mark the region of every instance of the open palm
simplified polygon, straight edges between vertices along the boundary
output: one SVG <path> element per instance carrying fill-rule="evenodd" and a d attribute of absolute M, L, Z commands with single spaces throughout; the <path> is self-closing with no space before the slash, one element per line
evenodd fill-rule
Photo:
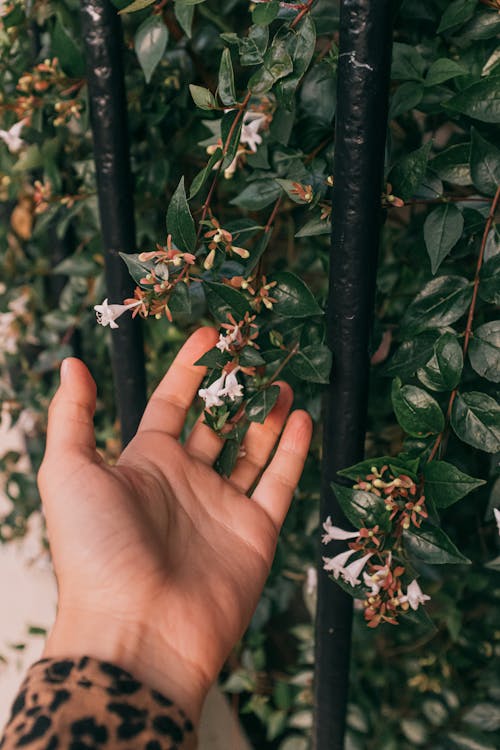
<path fill-rule="evenodd" d="M 85 654 L 114 661 L 175 699 L 196 719 L 206 692 L 230 650 L 248 624 L 270 568 L 278 534 L 302 470 L 310 439 L 311 423 L 307 413 L 298 410 L 289 417 L 274 457 L 262 474 L 286 420 L 293 398 L 289 387 L 281 383 L 280 398 L 263 425 L 252 424 L 244 442 L 245 450 L 229 479 L 222 479 L 212 468 L 223 444 L 200 418 L 183 446 L 179 441 L 185 418 L 206 371 L 192 364 L 218 340 L 216 331 L 205 327 L 191 336 L 152 396 L 137 433 L 114 467 L 107 466 L 96 452 L 93 424 L 95 385 L 84 364 L 71 358 L 65 362 L 61 386 L 51 405 L 46 453 L 39 478 L 59 591 L 58 619 L 47 643 L 45 656 Z M 246 494 L 255 486 L 251 498 Z"/>

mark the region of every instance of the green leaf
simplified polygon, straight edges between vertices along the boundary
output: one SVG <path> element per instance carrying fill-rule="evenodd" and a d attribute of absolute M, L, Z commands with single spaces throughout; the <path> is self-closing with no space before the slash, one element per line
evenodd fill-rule
<path fill-rule="evenodd" d="M 468 71 L 460 64 L 448 58 L 439 58 L 432 63 L 426 75 L 424 85 L 428 87 L 440 84 L 455 77 L 467 74 Z"/>
<path fill-rule="evenodd" d="M 453 111 L 464 114 L 472 118 L 489 123 L 495 123 L 500 122 L 500 76 L 491 75 L 476 82 L 453 97 L 445 102 L 444 106 Z"/>
<path fill-rule="evenodd" d="M 451 2 L 446 9 L 442 17 L 436 33 L 441 33 L 457 26 L 462 25 L 472 17 L 477 4 L 477 0 L 455 0 Z"/>
<path fill-rule="evenodd" d="M 245 436 L 249 423 L 243 424 L 239 424 L 234 428 L 231 438 L 225 440 L 223 447 L 215 465 L 217 472 L 222 476 L 229 477 L 233 470 L 239 455 L 241 444 Z"/>
<path fill-rule="evenodd" d="M 244 367 L 259 367 L 266 364 L 266 362 L 259 351 L 255 347 L 249 346 L 245 346 L 239 354 L 239 364 Z"/>
<path fill-rule="evenodd" d="M 276 281 L 277 285 L 273 287 L 271 291 L 272 297 L 276 299 L 274 309 L 279 316 L 286 317 L 301 318 L 316 315 L 322 315 L 323 312 L 312 293 L 303 281 L 296 275 L 288 271 L 285 271 L 274 274 L 269 281 Z"/>
<path fill-rule="evenodd" d="M 423 84 L 412 81 L 400 84 L 392 96 L 390 104 L 388 118 L 391 120 L 417 107 L 423 97 L 424 91 Z"/>
<path fill-rule="evenodd" d="M 461 471 L 453 465 L 444 461 L 433 461 L 426 464 L 424 468 L 424 493 L 427 501 L 429 499 L 439 508 L 446 508 L 458 501 L 480 486 L 485 484 L 484 480 L 471 477 Z"/>
<path fill-rule="evenodd" d="M 384 499 L 372 493 L 360 490 L 355 490 L 333 482 L 331 486 L 334 493 L 344 514 L 354 527 L 358 529 L 365 527 L 372 527 L 378 524 L 384 526 L 388 517 L 388 512 L 385 507 Z"/>
<path fill-rule="evenodd" d="M 404 200 L 408 200 L 413 196 L 420 184 L 426 172 L 428 159 L 433 142 L 429 141 L 420 148 L 408 154 L 395 164 L 391 170 L 388 179 L 392 186 L 394 194 L 400 197 Z"/>
<path fill-rule="evenodd" d="M 276 88 L 276 95 L 279 101 L 283 103 L 288 110 L 291 110 L 294 104 L 294 97 L 298 85 L 308 68 L 315 50 L 316 44 L 316 29 L 311 14 L 307 14 L 302 20 L 297 28 L 292 31 L 286 38 L 287 48 L 289 54 L 293 62 L 293 72 L 289 75 L 278 82 Z"/>
<path fill-rule="evenodd" d="M 228 106 L 233 105 L 236 101 L 236 96 L 234 76 L 230 50 L 226 47 L 222 53 L 218 77 L 218 94 L 223 104 Z"/>
<path fill-rule="evenodd" d="M 427 523 L 419 528 L 413 527 L 404 531 L 403 536 L 404 545 L 409 555 L 431 564 L 470 564 L 470 560 L 463 555 L 444 532 L 438 527 Z"/>
<path fill-rule="evenodd" d="M 416 372 L 419 379 L 426 387 L 436 391 L 451 391 L 458 385 L 462 373 L 463 365 L 463 357 L 462 348 L 455 335 L 447 332 L 442 335 L 435 344 L 433 355 L 425 365 Z"/>
<path fill-rule="evenodd" d="M 472 180 L 476 188 L 485 195 L 493 196 L 500 184 L 500 149 L 482 137 L 475 128 L 471 128 L 471 138 L 470 164 Z"/>
<path fill-rule="evenodd" d="M 275 202 L 282 192 L 280 186 L 270 179 L 256 180 L 248 184 L 241 193 L 230 201 L 231 204 L 250 210 L 259 210 Z"/>
<path fill-rule="evenodd" d="M 425 331 L 400 345 L 389 361 L 378 370 L 383 376 L 390 377 L 398 375 L 404 380 L 408 379 L 416 372 L 418 368 L 426 364 L 432 355 L 434 350 L 434 345 L 439 336 L 439 331 Z"/>
<path fill-rule="evenodd" d="M 406 310 L 401 324 L 405 333 L 418 333 L 427 328 L 445 327 L 455 322 L 468 310 L 472 297 L 472 286 L 468 280 L 463 277 L 451 275 L 437 277 L 428 282 Z"/>
<path fill-rule="evenodd" d="M 189 89 L 194 102 L 198 108 L 205 110 L 212 110 L 218 106 L 214 96 L 210 90 L 204 87 L 192 84 L 189 84 Z"/>
<path fill-rule="evenodd" d="M 189 39 L 192 35 L 192 27 L 194 15 L 194 6 L 185 4 L 180 0 L 175 0 L 174 5 L 174 10 L 175 16 L 180 26 Z"/>
<path fill-rule="evenodd" d="M 50 272 L 52 274 L 62 274 L 70 276 L 74 276 L 91 277 L 96 275 L 96 263 L 91 259 L 86 257 L 74 255 L 66 258 L 55 266 Z"/>
<path fill-rule="evenodd" d="M 119 14 L 124 14 L 136 12 L 142 10 L 156 2 L 156 0 L 133 0 L 135 1 L 120 10 L 119 9 Z"/>
<path fill-rule="evenodd" d="M 191 315 L 191 299 L 188 285 L 182 281 L 180 282 L 176 284 L 170 296 L 168 303 L 171 312 L 175 315 Z"/>
<path fill-rule="evenodd" d="M 416 437 L 436 434 L 444 430 L 444 416 L 440 407 L 436 400 L 423 389 L 410 385 L 403 386 L 399 378 L 394 378 L 391 394 L 393 407 L 398 421 L 402 428 L 409 434 Z"/>
<path fill-rule="evenodd" d="M 163 56 L 168 42 L 168 30 L 161 16 L 159 15 L 152 15 L 143 21 L 136 31 L 134 39 L 134 45 L 137 56 L 145 77 L 146 83 L 150 82 L 153 73 Z"/>
<path fill-rule="evenodd" d="M 279 2 L 275 0 L 272 0 L 263 4 L 259 4 L 253 9 L 252 17 L 253 22 L 260 25 L 267 26 L 277 17 L 279 10 Z"/>
<path fill-rule="evenodd" d="M 472 367 L 478 374 L 487 379 L 494 382 L 500 382 L 500 320 L 496 320 L 485 324 L 474 330 L 473 335 L 470 341 L 468 353 Z"/>
<path fill-rule="evenodd" d="M 126 264 L 129 272 L 136 284 L 140 285 L 140 280 L 150 273 L 154 265 L 154 261 L 139 261 L 139 254 L 129 254 L 120 252 L 119 255 Z M 145 288 L 149 288 L 142 285 Z"/>
<path fill-rule="evenodd" d="M 172 235 L 173 242 L 180 251 L 192 253 L 196 250 L 196 233 L 194 223 L 187 201 L 184 184 L 184 177 L 182 177 L 176 190 L 170 202 L 167 212 L 167 232 Z"/>
<path fill-rule="evenodd" d="M 392 53 L 391 76 L 391 80 L 411 80 L 422 81 L 425 62 L 423 58 L 416 48 L 412 45 L 394 42 Z"/>
<path fill-rule="evenodd" d="M 248 88 L 255 94 L 263 94 L 269 91 L 278 80 L 286 76 L 293 71 L 293 62 L 288 52 L 285 39 L 277 33 L 264 56 L 262 66 L 250 79 L 248 83 Z"/>
<path fill-rule="evenodd" d="M 469 393 L 458 394 L 454 402 L 451 417 L 451 426 L 458 437 L 465 443 L 488 453 L 497 453 L 500 449 L 500 407 L 497 401 L 489 395 L 478 392 L 467 392 Z"/>
<path fill-rule="evenodd" d="M 485 9 L 479 10 L 469 22 L 465 28 L 461 30 L 461 39 L 478 40 L 489 39 L 497 36 L 500 30 L 500 15 L 492 10 L 493 9 Z"/>
<path fill-rule="evenodd" d="M 339 475 L 349 478 L 357 482 L 364 479 L 367 475 L 372 473 L 372 466 L 379 470 L 384 466 L 389 466 L 394 476 L 405 474 L 416 480 L 416 472 L 418 468 L 419 460 L 410 461 L 404 461 L 396 457 L 382 456 L 364 460 L 350 467 L 337 471 Z"/>
<path fill-rule="evenodd" d="M 70 30 L 63 22 L 61 18 L 57 18 L 52 32 L 51 41 L 51 46 L 52 54 L 56 56 L 63 71 L 70 77 L 80 78 L 85 75 L 85 64 L 83 54 Z"/>
<path fill-rule="evenodd" d="M 203 281 L 203 287 L 205 288 L 208 306 L 213 316 L 220 322 L 226 322 L 228 314 L 232 314 L 238 322 L 242 320 L 247 312 L 250 313 L 251 309 L 248 300 L 242 293 L 224 284 L 207 281 Z"/>
<path fill-rule="evenodd" d="M 424 238 L 426 246 L 431 262 L 431 270 L 434 275 L 442 262 L 461 237 L 464 225 L 464 219 L 462 214 L 458 208 L 452 203 L 447 203 L 438 206 L 428 214 L 424 226 Z"/>
<path fill-rule="evenodd" d="M 240 62 L 242 66 L 252 66 L 262 64 L 269 40 L 269 30 L 267 26 L 255 25 L 249 28 L 248 37 L 240 38 L 233 32 L 221 34 L 221 38 L 227 43 L 237 45 L 240 58 Z"/>
<path fill-rule="evenodd" d="M 289 368 L 296 377 L 306 381 L 324 384 L 328 383 L 331 370 L 332 358 L 331 352 L 327 346 L 323 345 L 311 345 L 300 349 L 294 357 L 289 361 Z"/>
<path fill-rule="evenodd" d="M 251 397 L 246 404 L 245 411 L 248 419 L 254 422 L 263 423 L 269 413 L 277 401 L 280 391 L 279 386 L 271 385 L 270 387 L 258 392 Z"/>
<path fill-rule="evenodd" d="M 197 366 L 204 366 L 211 369 L 222 369 L 232 358 L 231 354 L 227 352 L 223 352 L 215 346 L 200 357 L 194 364 Z"/>
<path fill-rule="evenodd" d="M 199 192 L 212 172 L 215 166 L 222 156 L 222 148 L 217 148 L 215 152 L 210 157 L 206 165 L 196 176 L 193 180 L 190 187 L 190 199 L 196 196 Z"/>
<path fill-rule="evenodd" d="M 331 233 L 332 227 L 331 221 L 327 218 L 325 219 L 321 219 L 319 213 L 318 216 L 308 220 L 295 234 L 296 238 L 313 236 L 326 235 Z"/>
<path fill-rule="evenodd" d="M 479 295 L 484 301 L 499 305 L 500 303 L 500 286 L 499 282 L 500 274 L 500 252 L 489 258 L 484 264 L 481 270 L 479 289 Z"/>
<path fill-rule="evenodd" d="M 430 161 L 429 167 L 436 172 L 441 179 L 452 184 L 465 186 L 471 184 L 472 180 L 470 169 L 470 143 L 465 143 L 452 146 L 444 150 Z"/>

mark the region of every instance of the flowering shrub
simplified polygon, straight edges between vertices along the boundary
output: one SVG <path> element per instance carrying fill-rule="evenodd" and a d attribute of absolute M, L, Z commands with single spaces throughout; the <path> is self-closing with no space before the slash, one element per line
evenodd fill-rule
<path fill-rule="evenodd" d="M 59 361 L 72 352 L 87 359 L 101 387 L 97 426 L 100 449 L 111 461 L 119 450 L 112 415 L 112 387 L 106 356 L 108 328 L 119 326 L 121 314 L 145 317 L 147 366 L 153 385 L 189 329 L 208 317 L 220 327 L 219 343 L 200 360 L 210 371 L 200 391 L 207 423 L 226 441 L 217 468 L 227 475 L 240 454 L 249 423 L 263 420 L 277 399 L 276 377 L 292 381 L 299 401 L 321 425 L 321 394 L 332 367 L 323 322 L 331 221 L 338 14 L 336 3 L 227 0 L 115 3 L 121 9 L 137 216 L 137 253 L 123 257 L 137 286 L 133 299 L 106 299 L 77 2 L 13 1 L 0 5 L 0 191 L 2 275 L 0 339 L 3 343 L 1 394 L 4 413 L 32 415 L 26 441 L 35 466 L 40 457 L 45 412 Z M 494 626 L 496 530 L 492 509 L 498 505 L 498 467 L 493 459 L 500 447 L 498 281 L 499 238 L 495 224 L 500 166 L 495 127 L 499 119 L 498 2 L 405 0 L 396 19 L 386 174 L 380 201 L 387 215 L 377 285 L 367 460 L 344 470 L 335 491 L 351 528 L 337 518 L 317 519 L 320 440 L 317 436 L 267 587 L 251 627 L 227 668 L 226 689 L 241 694 L 246 713 L 261 720 L 250 729 L 257 746 L 304 750 L 311 721 L 312 612 L 317 529 L 323 525 L 324 567 L 354 598 L 369 629 L 356 622 L 349 740 L 351 748 L 493 747 L 491 732 L 498 731 L 498 686 L 490 661 L 498 649 Z M 19 468 L 20 455 L 10 453 L 1 459 L 12 504 L 0 527 L 2 539 L 21 534 L 38 501 L 32 477 Z M 345 551 L 328 555 L 331 540 L 345 540 Z M 93 326 L 93 306 L 101 327 Z"/>

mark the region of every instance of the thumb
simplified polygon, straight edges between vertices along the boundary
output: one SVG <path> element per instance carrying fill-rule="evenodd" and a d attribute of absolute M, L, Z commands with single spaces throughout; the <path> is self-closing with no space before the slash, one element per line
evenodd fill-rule
<path fill-rule="evenodd" d="M 49 407 L 46 448 L 43 465 L 61 466 L 66 462 L 80 459 L 94 460 L 96 455 L 93 419 L 96 405 L 96 385 L 89 371 L 83 362 L 75 358 L 67 358 L 62 363 L 60 385 Z"/>

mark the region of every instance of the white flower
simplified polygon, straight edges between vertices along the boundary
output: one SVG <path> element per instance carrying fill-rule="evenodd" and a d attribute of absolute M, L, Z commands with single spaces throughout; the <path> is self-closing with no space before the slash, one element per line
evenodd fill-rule
<path fill-rule="evenodd" d="M 389 574 L 390 570 L 387 565 L 370 575 L 363 571 L 363 582 L 370 590 L 371 595 L 376 596 L 379 592 L 382 585 Z"/>
<path fill-rule="evenodd" d="M 408 602 L 410 606 L 413 610 L 417 610 L 419 605 L 424 603 L 431 598 L 431 597 L 423 593 L 416 579 L 414 579 L 408 586 L 406 595 L 400 598 L 400 603 Z"/>
<path fill-rule="evenodd" d="M 496 508 L 493 509 L 495 519 L 497 524 L 499 535 L 500 533 L 500 509 Z"/>
<path fill-rule="evenodd" d="M 114 304 L 108 305 L 108 298 L 106 298 L 101 305 L 95 305 L 94 308 L 98 324 L 104 327 L 109 325 L 112 329 L 120 327 L 114 321 L 127 311 L 136 307 L 141 304 L 141 300 L 124 305 Z"/>
<path fill-rule="evenodd" d="M 227 374 L 225 372 L 207 388 L 203 388 L 198 391 L 198 395 L 205 401 L 205 408 L 209 409 L 215 406 L 221 406 L 224 402 L 222 397 L 225 395 L 224 386 Z"/>
<path fill-rule="evenodd" d="M 216 347 L 222 352 L 228 351 L 230 347 L 236 340 L 238 336 L 238 329 L 236 326 L 233 331 L 226 335 L 220 334 L 218 344 L 217 342 Z"/>
<path fill-rule="evenodd" d="M 262 143 L 262 137 L 259 133 L 259 131 L 265 123 L 267 118 L 263 113 L 251 111 L 247 111 L 244 116 L 240 138 L 240 143 L 248 145 L 251 151 L 255 153 L 257 150 L 257 146 Z"/>
<path fill-rule="evenodd" d="M 236 368 L 227 375 L 224 391 L 223 395 L 228 396 L 233 402 L 237 399 L 242 397 L 243 393 L 243 385 L 238 382 L 236 375 L 239 369 L 240 368 Z"/>
<path fill-rule="evenodd" d="M 349 532 L 333 525 L 331 517 L 329 515 L 323 524 L 323 528 L 326 533 L 322 535 L 322 543 L 327 544 L 333 540 L 344 540 L 357 538 L 359 536 L 359 532 Z"/>
<path fill-rule="evenodd" d="M 359 585 L 361 582 L 359 576 L 367 562 L 371 558 L 373 553 L 369 553 L 351 563 L 341 571 L 341 575 L 344 581 L 353 587 Z"/>
<path fill-rule="evenodd" d="M 355 553 L 355 550 L 346 550 L 348 551 L 339 554 L 333 558 L 323 557 L 324 567 L 323 565 L 324 570 L 328 571 L 333 573 L 335 579 L 338 579 L 339 575 L 343 573 L 345 564 L 349 557 Z"/>
<path fill-rule="evenodd" d="M 20 137 L 21 131 L 25 125 L 25 120 L 21 120 L 16 123 L 8 130 L 0 129 L 0 139 L 4 141 L 10 152 L 15 153 L 19 151 L 24 146 L 24 141 Z"/>

